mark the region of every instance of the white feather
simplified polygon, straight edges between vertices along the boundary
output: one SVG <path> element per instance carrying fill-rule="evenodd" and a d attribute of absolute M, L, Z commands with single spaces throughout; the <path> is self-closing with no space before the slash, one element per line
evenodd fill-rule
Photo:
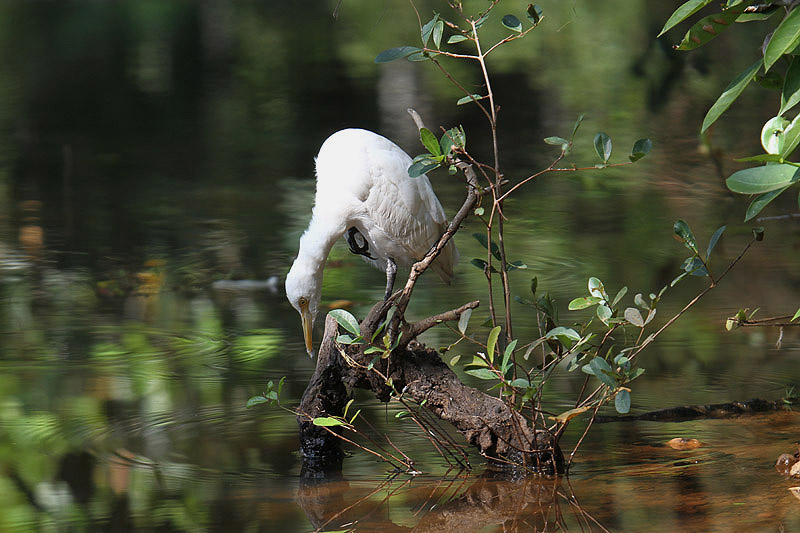
<path fill-rule="evenodd" d="M 413 161 L 403 150 L 389 140 L 375 133 L 361 129 L 346 129 L 334 133 L 324 142 L 316 159 L 317 187 L 311 223 L 301 238 L 298 255 L 286 279 L 287 296 L 294 307 L 298 308 L 298 298 L 305 298 L 310 304 L 312 323 L 318 309 L 324 264 L 332 245 L 351 227 L 356 227 L 367 241 L 373 265 L 384 271 L 389 257 L 399 266 L 409 266 L 422 258 L 445 231 L 447 224 L 445 213 L 426 176 L 410 178 L 407 170 Z M 431 267 L 448 284 L 451 280 L 458 253 L 451 240 Z"/>

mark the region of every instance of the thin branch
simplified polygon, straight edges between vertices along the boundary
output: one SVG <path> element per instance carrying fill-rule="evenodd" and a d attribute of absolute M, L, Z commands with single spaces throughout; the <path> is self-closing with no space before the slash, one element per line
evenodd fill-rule
<path fill-rule="evenodd" d="M 414 323 L 407 323 L 402 329 L 402 337 L 403 341 L 400 343 L 400 347 L 404 347 L 412 340 L 422 333 L 442 322 L 453 321 L 459 320 L 462 314 L 467 310 L 475 309 L 479 306 L 480 302 L 476 300 L 463 305 L 461 307 L 432 316 L 426 318 Z"/>

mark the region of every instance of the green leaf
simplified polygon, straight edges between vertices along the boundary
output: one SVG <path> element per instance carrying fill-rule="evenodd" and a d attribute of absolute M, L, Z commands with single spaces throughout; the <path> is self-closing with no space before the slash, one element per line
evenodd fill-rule
<path fill-rule="evenodd" d="M 453 44 L 464 41 L 468 39 L 465 35 L 456 34 L 451 36 L 450 36 L 447 42 L 447 44 Z"/>
<path fill-rule="evenodd" d="M 618 413 L 623 414 L 627 414 L 630 410 L 631 402 L 631 398 L 630 393 L 627 389 L 623 389 L 618 391 L 615 397 L 615 408 Z"/>
<path fill-rule="evenodd" d="M 473 309 L 467 309 L 461 313 L 458 323 L 458 330 L 463 334 L 465 333 L 469 323 Z"/>
<path fill-rule="evenodd" d="M 485 209 L 483 207 L 479 207 L 475 209 L 474 214 L 477 216 L 481 216 L 485 213 Z"/>
<path fill-rule="evenodd" d="M 626 294 L 628 290 L 627 286 L 623 286 L 618 292 L 615 296 L 611 303 L 612 307 L 617 305 L 625 295 Z"/>
<path fill-rule="evenodd" d="M 377 347 L 368 347 L 364 352 L 364 354 L 369 355 L 375 353 L 383 353 L 384 349 Z"/>
<path fill-rule="evenodd" d="M 422 161 L 418 161 L 414 163 L 409 167 L 408 172 L 409 177 L 414 178 L 421 176 L 434 169 L 440 166 L 440 164 L 430 159 Z"/>
<path fill-rule="evenodd" d="M 428 129 L 423 127 L 419 129 L 420 134 L 420 138 L 423 145 L 432 155 L 437 156 L 442 155 L 441 148 L 439 143 L 435 135 Z"/>
<path fill-rule="evenodd" d="M 529 20 L 531 22 L 535 25 L 539 23 L 543 16 L 543 12 L 541 8 L 537 5 L 533 4 L 529 4 L 526 11 L 526 16 Z"/>
<path fill-rule="evenodd" d="M 610 138 L 605 132 L 598 132 L 594 138 L 594 145 L 596 152 L 603 162 L 607 163 L 610 158 L 612 151 L 612 143 Z"/>
<path fill-rule="evenodd" d="M 442 136 L 439 143 L 441 148 L 441 153 L 444 155 L 449 155 L 454 147 L 465 148 L 466 142 L 466 137 L 462 126 L 449 129 Z"/>
<path fill-rule="evenodd" d="M 433 41 L 437 49 L 440 48 L 444 25 L 443 21 L 439 20 L 434 26 L 433 31 Z"/>
<path fill-rule="evenodd" d="M 603 301 L 602 297 L 591 296 L 587 297 L 581 297 L 573 299 L 568 305 L 568 310 L 577 310 L 584 309 L 597 304 Z"/>
<path fill-rule="evenodd" d="M 465 364 L 465 367 L 487 367 L 489 366 L 487 362 L 481 357 L 476 355 L 477 356 L 473 356 L 472 361 L 469 363 Z"/>
<path fill-rule="evenodd" d="M 755 21 L 761 21 L 766 20 L 770 18 L 778 12 L 782 11 L 779 6 L 774 5 L 767 8 L 764 12 L 744 13 L 735 19 L 736 23 L 743 23 Z"/>
<path fill-rule="evenodd" d="M 701 128 L 701 133 L 703 133 L 723 114 L 743 91 L 752 80 L 756 73 L 762 65 L 762 61 L 759 59 L 739 75 L 730 83 L 711 107 L 704 118 Z"/>
<path fill-rule="evenodd" d="M 531 382 L 527 379 L 529 378 L 517 378 L 510 382 L 509 385 L 516 388 L 521 388 L 525 389 L 526 388 L 531 387 Z"/>
<path fill-rule="evenodd" d="M 328 427 L 341 426 L 345 424 L 342 420 L 336 418 L 328 417 L 317 417 L 312 420 L 312 423 L 316 426 Z"/>
<path fill-rule="evenodd" d="M 518 33 L 522 31 L 522 24 L 520 20 L 514 15 L 508 14 L 503 17 L 501 21 L 502 25 L 507 28 Z"/>
<path fill-rule="evenodd" d="M 775 30 L 772 35 L 764 51 L 764 62 L 765 70 L 767 70 L 783 55 L 791 51 L 800 36 L 800 9 L 792 9 Z"/>
<path fill-rule="evenodd" d="M 700 258 L 696 256 L 688 257 L 681 266 L 685 272 L 691 275 L 700 277 L 708 275 L 708 272 Z"/>
<path fill-rule="evenodd" d="M 356 318 L 349 312 L 343 309 L 336 309 L 329 311 L 328 315 L 333 317 L 339 325 L 352 334 L 356 336 L 360 336 L 360 327 Z"/>
<path fill-rule="evenodd" d="M 782 115 L 800 102 L 800 60 L 796 56 L 792 58 L 790 66 L 787 71 L 785 76 L 781 93 L 781 105 L 777 115 Z"/>
<path fill-rule="evenodd" d="M 685 245 L 688 248 L 693 251 L 696 251 L 696 240 L 688 224 L 684 220 L 680 219 L 674 223 L 673 228 L 674 232 Z"/>
<path fill-rule="evenodd" d="M 629 307 L 625 309 L 624 314 L 625 319 L 633 325 L 637 327 L 644 327 L 645 323 L 643 318 L 639 310 L 633 307 Z"/>
<path fill-rule="evenodd" d="M 607 361 L 600 357 L 594 357 L 590 362 L 588 366 L 591 371 L 590 373 L 599 379 L 604 384 L 612 388 L 617 385 L 613 376 L 613 371 Z"/>
<path fill-rule="evenodd" d="M 504 352 L 503 358 L 501 366 L 501 372 L 505 373 L 509 367 L 508 368 L 510 358 L 517 345 L 518 341 L 517 339 L 513 339 L 507 346 Z"/>
<path fill-rule="evenodd" d="M 473 94 L 460 98 L 456 103 L 456 105 L 462 105 L 473 102 L 474 101 L 483 99 L 488 98 L 488 96 L 484 96 L 477 94 Z"/>
<path fill-rule="evenodd" d="M 716 37 L 723 31 L 732 25 L 735 20 L 742 12 L 741 8 L 729 9 L 720 13 L 713 14 L 703 18 L 696 23 L 688 30 L 680 44 L 674 48 L 678 50 L 692 50 L 704 45 Z"/>
<path fill-rule="evenodd" d="M 706 255 L 706 260 L 709 260 L 712 252 L 719 240 L 725 230 L 726 230 L 727 226 L 723 225 L 716 230 L 712 236 L 709 242 Z"/>
<path fill-rule="evenodd" d="M 570 142 L 572 142 L 585 116 L 586 115 L 582 113 L 577 118 L 572 130 L 570 137 Z"/>
<path fill-rule="evenodd" d="M 785 191 L 789 186 L 767 192 L 759 195 L 753 199 L 747 209 L 744 220 L 746 222 L 750 220 L 760 213 L 769 203 Z"/>
<path fill-rule="evenodd" d="M 439 22 L 440 13 L 435 13 L 432 19 L 429 20 L 421 29 L 421 38 L 423 46 L 427 47 L 428 42 L 431 35 L 437 22 Z"/>
<path fill-rule="evenodd" d="M 633 146 L 631 154 L 629 157 L 630 161 L 633 162 L 640 160 L 650 152 L 652 148 L 652 141 L 648 138 L 644 138 L 636 141 Z"/>
<path fill-rule="evenodd" d="M 557 339 L 563 344 L 570 347 L 576 342 L 580 340 L 581 338 L 580 334 L 576 331 L 574 329 L 561 326 L 558 326 L 547 332 L 544 337 L 546 339 Z"/>
<path fill-rule="evenodd" d="M 676 9 L 666 22 L 657 37 L 659 37 L 672 28 L 708 4 L 713 0 L 689 0 Z"/>
<path fill-rule="evenodd" d="M 595 297 L 601 298 L 607 301 L 608 297 L 603 284 L 598 278 L 594 277 L 590 277 L 588 281 L 588 290 L 590 294 Z"/>
<path fill-rule="evenodd" d="M 787 164 L 775 164 L 744 169 L 736 172 L 726 179 L 726 185 L 731 191 L 742 194 L 759 194 L 783 188 L 796 182 L 800 179 L 800 168 Z"/>
<path fill-rule="evenodd" d="M 246 404 L 246 408 L 249 409 L 255 406 L 260 404 L 267 403 L 271 400 L 262 395 L 260 396 L 256 396 L 252 397 L 248 400 Z"/>
<path fill-rule="evenodd" d="M 465 372 L 470 375 L 483 380 L 497 380 L 498 378 L 497 374 L 485 368 L 478 368 L 476 369 L 466 369 Z"/>
<path fill-rule="evenodd" d="M 783 159 L 780 154 L 759 154 L 759 155 L 741 158 L 735 159 L 735 161 L 740 162 L 752 162 L 756 163 L 777 162 L 783 162 Z"/>
<path fill-rule="evenodd" d="M 784 159 L 788 158 L 800 143 L 800 114 L 784 129 L 783 135 L 784 139 L 783 146 L 779 155 Z"/>
<path fill-rule="evenodd" d="M 497 341 L 501 330 L 501 326 L 495 326 L 490 332 L 487 339 L 487 351 L 486 355 L 490 362 L 494 362 L 494 352 Z"/>
<path fill-rule="evenodd" d="M 649 304 L 645 301 L 641 293 L 637 293 L 634 298 L 634 300 L 635 304 L 644 309 L 648 309 L 650 308 Z"/>
<path fill-rule="evenodd" d="M 355 337 L 348 334 L 337 335 L 336 342 L 340 344 L 359 344 L 363 343 L 363 338 L 359 335 Z"/>
<path fill-rule="evenodd" d="M 763 127 L 761 133 L 761 142 L 764 149 L 768 154 L 781 154 L 785 143 L 785 138 L 784 133 L 791 123 L 785 118 L 780 116 L 776 116 L 766 122 Z"/>
<path fill-rule="evenodd" d="M 610 308 L 604 305 L 599 305 L 596 309 L 596 314 L 598 317 L 604 324 L 608 325 L 608 320 L 612 318 L 614 312 Z"/>
<path fill-rule="evenodd" d="M 489 244 L 487 235 L 483 233 L 473 233 L 472 235 L 485 249 L 489 249 Z M 499 262 L 501 259 L 501 257 L 498 245 L 493 241 L 491 244 L 491 253 Z"/>
<path fill-rule="evenodd" d="M 567 144 L 570 142 L 565 139 L 561 137 L 556 136 L 552 136 L 544 139 L 544 143 L 551 145 L 560 145 Z"/>
<path fill-rule="evenodd" d="M 383 51 L 377 55 L 374 61 L 376 63 L 387 63 L 398 59 L 405 58 L 415 53 L 421 52 L 420 48 L 409 46 L 403 46 L 389 49 Z"/>
<path fill-rule="evenodd" d="M 515 261 L 507 263 L 507 271 L 515 270 L 520 269 L 520 270 L 528 268 L 527 264 L 524 263 L 520 261 Z"/>
<path fill-rule="evenodd" d="M 791 319 L 790 321 L 794 321 L 798 318 L 800 317 L 800 308 L 798 308 L 798 309 L 794 315 Z"/>
<path fill-rule="evenodd" d="M 477 258 L 473 258 L 470 262 L 472 265 L 480 269 L 485 271 L 488 265 L 488 264 L 485 260 Z"/>

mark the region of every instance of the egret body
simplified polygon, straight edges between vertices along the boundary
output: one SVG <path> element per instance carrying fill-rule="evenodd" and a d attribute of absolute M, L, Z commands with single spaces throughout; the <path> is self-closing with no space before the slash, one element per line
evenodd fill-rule
<path fill-rule="evenodd" d="M 375 133 L 361 129 L 345 129 L 332 134 L 323 144 L 316 159 L 316 195 L 310 224 L 300 239 L 298 254 L 285 280 L 287 298 L 301 316 L 307 352 L 313 357 L 312 330 L 319 306 L 325 261 L 334 243 L 345 234 L 351 251 L 363 255 L 368 262 L 387 273 L 387 299 L 391 292 L 396 265 L 409 266 L 423 257 L 438 240 L 448 226 L 445 213 L 426 176 L 410 178 L 407 171 L 413 161 L 403 150 L 389 140 Z M 458 253 L 451 240 L 430 267 L 448 284 L 451 280 Z"/>

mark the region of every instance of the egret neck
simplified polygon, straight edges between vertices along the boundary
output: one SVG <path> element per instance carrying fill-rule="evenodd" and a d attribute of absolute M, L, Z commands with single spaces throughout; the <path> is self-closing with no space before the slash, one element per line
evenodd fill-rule
<path fill-rule="evenodd" d="M 320 300 L 324 266 L 328 255 L 335 242 L 343 235 L 345 227 L 332 221 L 316 212 L 312 216 L 311 223 L 300 239 L 298 254 L 286 278 L 286 286 L 287 296 L 290 302 L 301 315 L 305 344 L 309 356 L 313 357 L 312 329 L 318 312 Z"/>

